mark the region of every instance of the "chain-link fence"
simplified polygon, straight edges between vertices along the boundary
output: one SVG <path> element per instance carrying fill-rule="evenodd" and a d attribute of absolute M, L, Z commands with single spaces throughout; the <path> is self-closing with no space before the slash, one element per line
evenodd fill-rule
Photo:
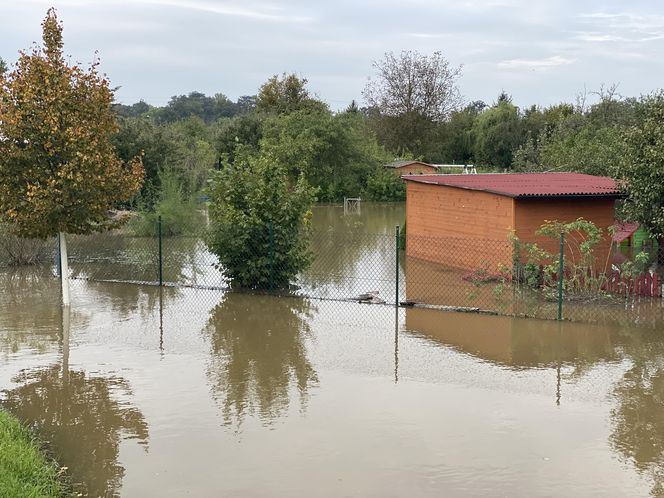
<path fill-rule="evenodd" d="M 664 327 L 664 311 L 661 282 L 653 271 L 609 265 L 600 270 L 586 266 L 580 270 L 563 256 L 562 273 L 559 258 L 534 264 L 526 260 L 510 240 L 400 236 L 397 229 L 393 234 L 330 230 L 311 232 L 309 243 L 310 265 L 293 275 L 289 285 L 275 285 L 271 272 L 280 272 L 280 260 L 271 247 L 246 257 L 245 265 L 264 277 L 262 284 L 247 288 L 239 287 L 200 237 L 161 237 L 158 232 L 152 237 L 139 237 L 120 231 L 84 236 L 67 236 L 71 279 L 222 290 L 226 291 L 271 293 L 337 301 L 345 301 L 468 312 L 601 323 L 614 322 L 629 324 L 638 323 Z M 57 275 L 57 240 L 43 242 L 41 247 L 43 267 Z"/>

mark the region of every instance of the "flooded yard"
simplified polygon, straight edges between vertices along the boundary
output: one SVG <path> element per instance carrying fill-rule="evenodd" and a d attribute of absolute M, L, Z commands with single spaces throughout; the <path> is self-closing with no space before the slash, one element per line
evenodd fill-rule
<path fill-rule="evenodd" d="M 223 291 L 73 280 L 71 311 L 61 311 L 57 280 L 40 273 L 3 271 L 0 280 L 0 406 L 17 415 L 45 441 L 81 491 L 91 496 L 228 497 L 576 496 L 664 496 L 664 331 L 656 328 L 613 324 L 593 325 L 389 307 L 291 297 L 229 293 Z M 316 214 L 318 226 L 361 223 L 370 232 L 390 234 L 403 217 L 399 206 L 377 211 L 369 218 L 339 218 L 331 208 Z M 352 258 L 350 246 L 338 249 L 340 260 Z"/>

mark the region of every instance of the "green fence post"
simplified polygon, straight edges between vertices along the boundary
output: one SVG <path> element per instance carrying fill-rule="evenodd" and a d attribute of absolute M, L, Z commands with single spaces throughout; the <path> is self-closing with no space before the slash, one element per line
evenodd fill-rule
<path fill-rule="evenodd" d="M 269 290 L 272 291 L 274 283 L 274 238 L 273 225 L 272 221 L 268 222 L 269 238 Z"/>
<path fill-rule="evenodd" d="M 560 237 L 559 269 L 558 280 L 558 309 L 557 318 L 559 321 L 563 319 L 563 290 L 564 268 L 564 233 L 561 232 Z"/>
<path fill-rule="evenodd" d="M 159 286 L 163 286 L 163 255 L 162 232 L 162 220 L 161 216 L 158 216 L 158 254 L 159 262 L 158 260 L 159 272 Z"/>
<path fill-rule="evenodd" d="M 400 267 L 400 226 L 396 224 L 395 231 L 395 249 L 396 257 L 395 280 L 395 307 L 398 308 L 399 306 L 399 289 Z"/>

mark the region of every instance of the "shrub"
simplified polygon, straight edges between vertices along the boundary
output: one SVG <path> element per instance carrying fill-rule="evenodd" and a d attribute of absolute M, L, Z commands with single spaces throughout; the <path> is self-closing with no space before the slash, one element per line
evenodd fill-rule
<path fill-rule="evenodd" d="M 7 264 L 11 266 L 33 265 L 38 264 L 48 259 L 50 252 L 54 249 L 53 241 L 19 237 L 12 233 L 9 226 L 5 224 L 0 224 L 0 264 Z"/>
<path fill-rule="evenodd" d="M 290 181 L 286 167 L 266 155 L 252 156 L 244 154 L 236 159 L 233 165 L 227 165 L 213 177 L 209 188 L 210 204 L 209 210 L 210 222 L 206 241 L 210 251 L 218 257 L 220 270 L 231 280 L 231 285 L 251 289 L 287 288 L 293 278 L 310 264 L 312 256 L 308 248 L 310 229 L 311 207 L 314 201 L 314 190 L 302 176 L 294 183 Z"/>
<path fill-rule="evenodd" d="M 398 176 L 382 167 L 374 172 L 367 180 L 367 184 L 365 194 L 369 201 L 401 201 L 405 200 L 406 194 L 406 188 L 405 181 Z"/>

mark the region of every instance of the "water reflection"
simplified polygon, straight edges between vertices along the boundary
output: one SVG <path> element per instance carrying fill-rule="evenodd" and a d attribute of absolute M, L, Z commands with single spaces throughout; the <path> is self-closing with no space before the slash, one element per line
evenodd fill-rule
<path fill-rule="evenodd" d="M 632 328 L 593 326 L 585 324 L 515 319 L 456 313 L 446 313 L 423 309 L 408 309 L 406 313 L 406 329 L 411 333 L 500 366 L 515 369 L 554 369 L 556 373 L 555 401 L 558 405 L 564 397 L 562 381 L 575 381 L 599 364 L 609 362 L 616 364 L 627 361 L 631 364 L 613 390 L 615 407 L 611 410 L 612 428 L 610 442 L 614 449 L 652 483 L 652 496 L 664 498 L 664 332 Z"/>
<path fill-rule="evenodd" d="M 652 496 L 664 497 L 664 336 L 661 331 L 644 336 L 630 333 L 630 337 L 624 337 L 625 343 L 624 348 L 632 363 L 629 369 L 617 385 L 614 393 L 617 405 L 612 411 L 613 432 L 611 438 L 612 445 L 624 459 L 633 464 L 640 473 L 652 481 Z"/>
<path fill-rule="evenodd" d="M 572 375 L 578 375 L 600 361 L 617 361 L 622 357 L 616 349 L 609 328 L 573 323 L 561 323 L 553 321 L 516 319 L 463 313 L 449 313 L 423 309 L 407 309 L 406 314 L 406 329 L 432 340 L 497 364 L 514 368 L 531 368 L 556 367 L 562 363 L 573 367 Z"/>
<path fill-rule="evenodd" d="M 312 266 L 301 274 L 298 283 L 305 294 L 323 297 L 348 299 L 369 291 L 377 291 L 383 299 L 394 299 L 395 263 L 395 225 L 404 223 L 405 213 L 403 204 L 368 204 L 362 207 L 361 215 L 344 215 L 342 206 L 319 206 L 314 211 L 313 221 L 314 231 L 311 241 L 311 249 L 315 256 Z"/>
<path fill-rule="evenodd" d="M 44 352 L 53 347 L 58 341 L 57 329 L 53 329 L 52 324 L 60 322 L 60 293 L 59 282 L 46 272 L 30 268 L 24 268 L 0 273 L 0 309 L 9 311 L 0 313 L 0 350 L 4 353 L 14 353 L 26 346 L 39 352 Z"/>
<path fill-rule="evenodd" d="M 133 395 L 128 382 L 121 377 L 95 375 L 69 367 L 69 313 L 65 310 L 62 317 L 62 363 L 22 371 L 12 379 L 18 386 L 3 392 L 1 406 L 15 415 L 34 431 L 52 450 L 58 462 L 68 468 L 76 489 L 87 496 L 118 496 L 125 470 L 118 462 L 120 440 L 133 437 L 146 446 L 148 438 L 148 426 L 140 410 L 120 400 Z"/>
<path fill-rule="evenodd" d="M 206 330 L 211 342 L 212 356 L 208 368 L 208 375 L 214 397 L 220 406 L 225 423 L 241 425 L 246 416 L 257 416 L 268 425 L 287 411 L 290 405 L 292 390 L 299 394 L 301 406 L 305 407 L 310 388 L 318 383 L 317 374 L 307 356 L 306 339 L 310 332 L 307 320 L 311 312 L 311 306 L 307 301 L 297 298 L 284 298 L 235 294 L 228 294 L 212 312 Z"/>

